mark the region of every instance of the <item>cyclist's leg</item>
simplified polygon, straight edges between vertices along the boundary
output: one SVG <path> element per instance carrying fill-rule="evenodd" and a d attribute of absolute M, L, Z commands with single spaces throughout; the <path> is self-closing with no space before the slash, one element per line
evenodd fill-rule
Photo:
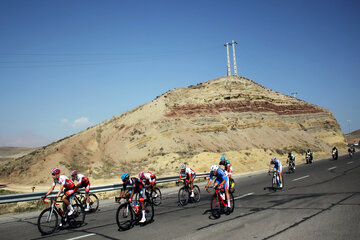
<path fill-rule="evenodd" d="M 145 188 L 141 189 L 138 191 L 139 195 L 140 207 L 141 205 L 142 213 L 142 219 L 138 222 L 142 223 L 146 222 L 145 211 L 145 206 L 144 202 L 145 194 Z"/>
<path fill-rule="evenodd" d="M 227 178 L 223 187 L 225 191 L 227 202 L 227 206 L 228 208 L 232 207 L 230 205 L 230 201 L 229 186 L 229 178 Z"/>

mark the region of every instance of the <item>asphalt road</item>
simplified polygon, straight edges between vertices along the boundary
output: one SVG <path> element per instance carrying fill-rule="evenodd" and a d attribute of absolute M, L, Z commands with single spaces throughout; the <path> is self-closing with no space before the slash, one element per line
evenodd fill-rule
<path fill-rule="evenodd" d="M 178 188 L 163 189 L 164 200 L 161 206 L 155 208 L 154 222 L 145 226 L 137 226 L 127 231 L 118 231 L 115 216 L 118 205 L 111 200 L 101 201 L 101 211 L 86 216 L 86 224 L 79 229 L 64 229 L 47 236 L 42 236 L 38 231 L 36 224 L 39 211 L 25 214 L 0 216 L 0 239 L 128 239 L 255 239 L 360 239 L 360 154 L 356 154 L 352 159 L 341 157 L 335 161 L 330 159 L 317 161 L 310 165 L 301 164 L 297 166 L 295 173 L 286 174 L 287 167 L 284 168 L 285 188 L 276 192 L 271 189 L 271 177 L 264 172 L 260 172 L 236 178 L 235 205 L 235 211 L 230 215 L 223 215 L 218 219 L 210 218 L 210 195 L 204 191 L 204 183 L 198 185 L 202 191 L 200 203 L 179 207 L 177 203 L 177 194 Z"/>

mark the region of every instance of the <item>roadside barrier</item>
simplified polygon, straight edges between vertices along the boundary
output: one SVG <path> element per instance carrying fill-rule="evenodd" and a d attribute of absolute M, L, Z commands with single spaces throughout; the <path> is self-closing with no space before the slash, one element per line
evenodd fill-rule
<path fill-rule="evenodd" d="M 7 203 L 21 202 L 28 201 L 38 200 L 42 197 L 48 192 L 46 191 L 42 192 L 40 192 L 24 193 L 16 194 L 0 195 L 0 204 Z M 91 186 L 90 191 L 93 193 L 110 191 L 119 190 L 122 188 L 123 184 L 111 184 L 107 185 Z M 180 177 L 178 176 L 169 176 L 171 177 L 167 177 L 157 178 L 156 181 L 157 184 L 170 182 L 178 179 Z M 210 173 L 198 173 L 197 172 L 196 177 L 208 177 Z M 59 191 L 53 191 L 53 193 L 48 197 L 55 197 L 58 192 Z"/>

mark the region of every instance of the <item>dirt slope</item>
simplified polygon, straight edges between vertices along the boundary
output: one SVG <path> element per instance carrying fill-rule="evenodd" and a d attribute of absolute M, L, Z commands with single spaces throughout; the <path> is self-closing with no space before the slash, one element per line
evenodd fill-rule
<path fill-rule="evenodd" d="M 328 110 L 270 90 L 244 77 L 223 77 L 186 88 L 181 88 L 166 92 L 152 101 L 77 134 L 64 139 L 1 166 L 0 175 L 0 184 L 7 184 L 10 188 L 18 186 L 25 175 L 29 185 L 35 185 L 37 189 L 48 188 L 51 181 L 49 170 L 55 167 L 61 168 L 64 174 L 68 174 L 73 168 L 87 174 L 90 166 L 92 171 L 91 180 L 93 185 L 120 181 L 119 177 L 124 171 L 135 175 L 139 170 L 153 171 L 159 176 L 178 174 L 178 166 L 184 162 L 199 172 L 208 171 L 211 164 L 217 163 L 222 153 L 232 161 L 235 173 L 247 172 L 266 168 L 271 155 L 276 155 L 284 162 L 288 151 L 293 151 L 299 159 L 303 159 L 303 152 L 310 147 L 315 153 L 315 159 L 328 155 L 333 144 L 341 148 L 346 146 L 345 138 L 333 114 Z"/>

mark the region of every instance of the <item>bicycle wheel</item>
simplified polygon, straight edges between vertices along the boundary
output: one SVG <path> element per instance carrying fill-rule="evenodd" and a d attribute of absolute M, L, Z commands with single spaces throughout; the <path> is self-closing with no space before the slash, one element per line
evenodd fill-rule
<path fill-rule="evenodd" d="M 97 196 L 95 194 L 91 193 L 90 195 L 89 193 L 90 202 L 89 204 L 90 210 L 88 211 L 92 212 L 96 212 L 99 206 L 99 200 Z"/>
<path fill-rule="evenodd" d="M 230 200 L 231 212 L 233 212 L 235 207 L 235 201 L 234 197 L 232 193 L 229 193 L 230 197 Z"/>
<path fill-rule="evenodd" d="M 275 189 L 276 189 L 278 185 L 277 184 L 276 176 L 274 175 L 273 174 L 272 181 L 272 188 Z"/>
<path fill-rule="evenodd" d="M 183 206 L 187 204 L 189 200 L 189 193 L 187 188 L 186 187 L 182 187 L 182 189 L 181 187 L 178 193 L 178 196 L 179 204 Z"/>
<path fill-rule="evenodd" d="M 119 206 L 116 213 L 116 219 L 119 230 L 127 230 L 131 228 L 134 218 L 133 212 L 130 205 L 131 204 L 125 203 Z"/>
<path fill-rule="evenodd" d="M 56 211 L 51 208 L 49 208 L 44 210 L 40 213 L 37 224 L 38 228 L 38 229 L 42 235 L 45 235 L 53 233 L 57 228 L 58 224 L 58 215 Z"/>
<path fill-rule="evenodd" d="M 214 194 L 211 198 L 210 206 L 211 208 L 211 213 L 214 218 L 219 218 L 220 216 L 220 212 L 221 208 L 219 199 L 218 198 L 217 194 Z M 220 199 L 220 196 L 219 197 Z"/>
<path fill-rule="evenodd" d="M 193 192 L 194 192 L 194 196 L 193 199 L 195 203 L 199 202 L 200 200 L 200 188 L 196 185 L 194 185 Z"/>
<path fill-rule="evenodd" d="M 162 198 L 162 194 L 159 188 L 157 187 L 155 187 L 154 190 L 151 190 L 151 196 L 152 202 L 155 206 L 159 206 L 161 204 Z"/>
<path fill-rule="evenodd" d="M 153 221 L 154 215 L 154 207 L 152 203 L 148 201 L 145 201 L 145 210 L 146 224 L 147 224 Z"/>
<path fill-rule="evenodd" d="M 230 193 L 234 193 L 235 191 L 235 182 L 233 178 L 231 178 L 229 184 L 229 191 Z"/>
<path fill-rule="evenodd" d="M 69 225 L 74 228 L 77 228 L 83 225 L 85 218 L 85 214 L 84 207 L 78 202 L 73 205 L 74 213 L 70 216 L 68 217 Z"/>

